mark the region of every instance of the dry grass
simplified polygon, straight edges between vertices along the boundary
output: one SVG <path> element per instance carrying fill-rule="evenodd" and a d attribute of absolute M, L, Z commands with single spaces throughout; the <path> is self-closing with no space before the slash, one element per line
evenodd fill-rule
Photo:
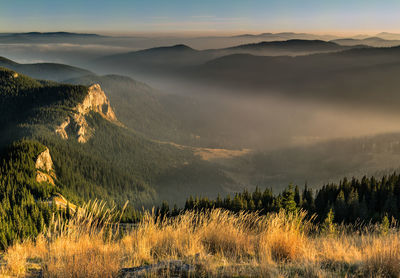
<path fill-rule="evenodd" d="M 392 234 L 386 235 L 384 239 L 373 237 L 368 239 L 368 243 L 364 251 L 365 255 L 365 263 L 367 272 L 372 273 L 377 273 L 382 276 L 389 277 L 400 277 L 400 239 L 398 233 L 390 233 Z"/>
<path fill-rule="evenodd" d="M 68 222 L 54 219 L 48 231 L 37 238 L 35 242 L 29 240 L 11 247 L 4 254 L 5 266 L 0 270 L 3 275 L 22 277 L 30 274 L 32 268 L 36 265 L 44 277 L 116 277 L 120 268 L 139 266 L 177 259 L 196 266 L 199 277 L 229 277 L 233 276 L 252 277 L 400 277 L 400 231 L 392 229 L 387 233 L 376 232 L 324 234 L 317 231 L 305 217 L 303 212 L 288 215 L 283 212 L 262 217 L 255 214 L 234 214 L 221 210 L 215 210 L 208 212 L 188 212 L 173 219 L 158 219 L 151 213 L 146 214 L 142 222 L 127 233 L 121 234 L 115 221 L 119 216 L 112 210 L 107 210 L 103 204 L 95 202 L 89 204 Z"/>

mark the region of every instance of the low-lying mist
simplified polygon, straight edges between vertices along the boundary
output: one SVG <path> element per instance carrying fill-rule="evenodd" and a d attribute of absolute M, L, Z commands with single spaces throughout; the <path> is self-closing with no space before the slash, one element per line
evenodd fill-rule
<path fill-rule="evenodd" d="M 14 43 L 12 44 L 0 44 L 0 56 L 3 56 L 20 63 L 35 63 L 46 62 L 59 63 L 72 64 L 76 66 L 85 67 L 89 61 L 105 55 L 109 55 L 131 51 L 131 48 L 122 46 L 110 46 L 94 44 L 80 44 L 62 43 L 40 44 L 28 44 Z"/>
<path fill-rule="evenodd" d="M 284 97 L 271 96 L 241 93 L 233 94 L 194 85 L 180 87 L 182 84 L 175 84 L 174 89 L 170 88 L 166 91 L 188 96 L 196 100 L 196 110 L 181 111 L 188 116 L 193 115 L 193 120 L 199 128 L 199 134 L 206 132 L 215 134 L 216 138 L 224 137 L 238 147 L 267 150 L 299 145 L 309 144 L 339 138 L 349 138 L 394 132 L 400 131 L 400 115 L 395 113 L 385 113 L 380 110 L 367 109 L 363 107 L 332 104 L 325 102 L 316 102 L 294 100 Z"/>
<path fill-rule="evenodd" d="M 143 81 L 156 89 L 166 100 L 170 96 L 178 96 L 183 99 L 182 104 L 170 108 L 178 119 L 183 122 L 184 126 L 191 128 L 195 136 L 207 137 L 211 147 L 215 146 L 230 148 L 246 148 L 262 150 L 270 150 L 300 145 L 307 145 L 336 138 L 349 138 L 400 131 L 399 121 L 400 115 L 395 112 L 387 113 L 383 107 L 366 107 L 352 103 L 310 100 L 267 91 L 262 94 L 243 91 L 245 89 L 217 88 L 200 82 L 179 80 L 166 77 L 162 79 L 158 76 L 145 75 L 126 72 L 117 72 L 131 77 L 136 80 Z M 113 74 L 115 70 L 104 68 L 97 68 L 90 64 L 91 60 L 106 55 L 121 53 L 137 49 L 135 44 L 114 45 L 53 43 L 49 44 L 18 44 L 0 44 L 1 55 L 21 63 L 48 62 L 55 62 L 64 63 L 89 69 L 97 74 Z M 165 106 L 170 102 L 165 101 Z M 157 40 L 152 42 L 156 44 Z"/>

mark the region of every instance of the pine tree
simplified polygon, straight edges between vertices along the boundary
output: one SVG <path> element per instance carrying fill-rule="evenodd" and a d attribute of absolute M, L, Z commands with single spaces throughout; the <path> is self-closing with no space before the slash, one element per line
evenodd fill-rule
<path fill-rule="evenodd" d="M 346 220 L 347 216 L 347 207 L 346 205 L 344 191 L 342 190 L 340 190 L 335 202 L 335 208 L 336 216 L 335 214 L 336 220 L 337 222 L 341 222 Z"/>
<path fill-rule="evenodd" d="M 385 214 L 381 222 L 380 227 L 380 232 L 382 235 L 386 235 L 389 231 L 390 227 L 390 223 L 387 215 Z"/>
<path fill-rule="evenodd" d="M 300 194 L 299 187 L 296 185 L 295 187 L 294 200 L 296 203 L 297 207 L 301 207 L 302 205 L 302 199 Z"/>
<path fill-rule="evenodd" d="M 282 208 L 286 211 L 290 213 L 296 212 L 297 210 L 297 208 L 295 200 L 295 194 L 293 190 L 293 186 L 290 184 L 288 188 L 282 193 Z"/>
<path fill-rule="evenodd" d="M 336 224 L 334 224 L 334 220 L 335 216 L 332 208 L 330 208 L 328 213 L 327 213 L 326 217 L 321 226 L 321 231 L 326 234 L 330 235 L 334 235 L 336 232 L 337 231 Z"/>

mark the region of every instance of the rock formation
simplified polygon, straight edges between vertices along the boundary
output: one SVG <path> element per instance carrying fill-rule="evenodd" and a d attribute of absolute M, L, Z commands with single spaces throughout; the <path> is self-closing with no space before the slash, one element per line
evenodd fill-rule
<path fill-rule="evenodd" d="M 62 123 L 56 127 L 55 132 L 59 135 L 64 139 L 67 139 L 73 136 L 81 143 L 84 143 L 88 141 L 94 132 L 94 129 L 89 126 L 85 118 L 88 113 L 92 111 L 98 113 L 105 119 L 111 122 L 119 124 L 114 112 L 111 107 L 110 103 L 107 97 L 104 92 L 101 88 L 99 84 L 94 84 L 88 88 L 88 93 L 84 100 L 80 103 L 73 109 L 73 113 Z"/>
<path fill-rule="evenodd" d="M 45 182 L 55 185 L 55 181 L 57 178 L 55 173 L 54 168 L 53 162 L 48 147 L 43 152 L 39 154 L 37 158 L 35 163 L 36 173 L 36 181 L 40 183 Z M 54 193 L 56 194 L 52 196 L 46 201 L 49 205 L 50 204 L 54 203 L 58 208 L 67 209 L 68 206 L 74 214 L 77 208 L 74 204 L 69 202 L 65 197 L 58 193 Z"/>
<path fill-rule="evenodd" d="M 46 148 L 43 152 L 39 154 L 37 158 L 35 163 L 36 173 L 36 181 L 41 183 L 42 182 L 46 182 L 50 183 L 54 185 L 54 180 L 56 177 L 54 171 L 52 159 L 48 148 Z"/>

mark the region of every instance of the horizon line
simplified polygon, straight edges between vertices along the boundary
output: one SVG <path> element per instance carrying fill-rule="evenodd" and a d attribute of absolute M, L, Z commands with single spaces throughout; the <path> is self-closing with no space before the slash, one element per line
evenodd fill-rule
<path fill-rule="evenodd" d="M 367 32 L 359 31 L 333 31 L 329 30 L 325 31 L 321 31 L 303 30 L 305 31 L 273 30 L 262 31 L 256 30 L 226 31 L 153 31 L 132 31 L 134 32 L 114 30 L 116 31 L 104 30 L 49 30 L 11 31 L 0 30 L 0 34 L 17 34 L 40 33 L 44 34 L 51 33 L 63 33 L 86 34 L 91 34 L 107 36 L 124 36 L 128 37 L 133 36 L 205 36 L 203 37 L 212 36 L 233 36 L 248 35 L 277 34 L 293 33 L 294 34 L 304 34 L 324 36 L 375 36 L 381 34 L 393 34 L 400 35 L 400 31 L 382 31 L 376 30 Z"/>

